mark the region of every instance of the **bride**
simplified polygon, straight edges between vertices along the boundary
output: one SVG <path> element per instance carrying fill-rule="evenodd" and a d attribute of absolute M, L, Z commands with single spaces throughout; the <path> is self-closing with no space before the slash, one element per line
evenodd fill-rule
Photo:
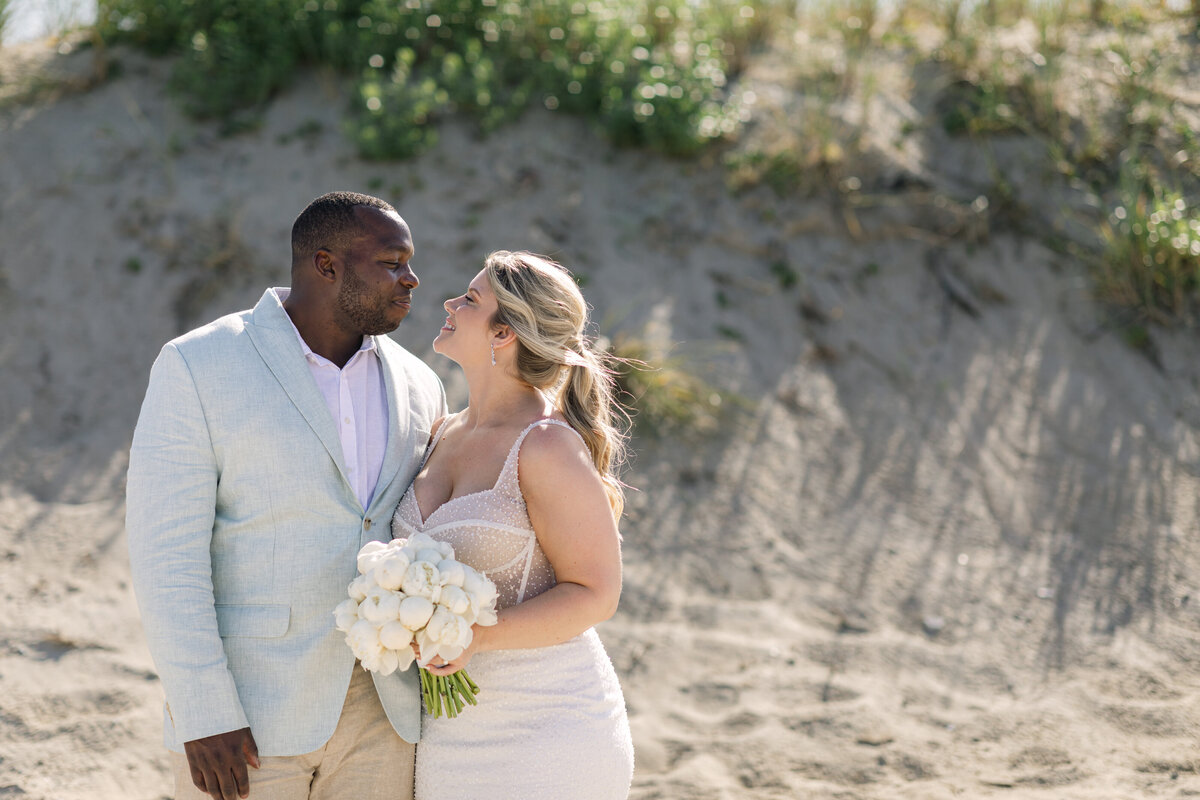
<path fill-rule="evenodd" d="M 491 254 L 464 294 L 445 302 L 447 318 L 432 347 L 461 366 L 470 388 L 467 408 L 437 422 L 421 470 L 397 508 L 392 534 L 399 538 L 422 532 L 453 545 L 456 557 L 493 579 L 499 591 L 499 623 L 475 628 L 472 643 L 458 658 L 429 668 L 434 675 L 448 675 L 467 667 L 481 690 L 477 705 L 455 719 L 424 717 L 416 764 L 416 797 L 494 800 L 572 797 L 611 800 L 628 797 L 633 767 L 633 749 L 621 690 L 612 665 L 592 626 L 613 616 L 622 586 L 618 523 L 624 496 L 613 469 L 621 461 L 622 437 L 614 426 L 611 378 L 583 337 L 588 309 L 574 280 L 561 265 L 529 253 L 501 251 Z"/>

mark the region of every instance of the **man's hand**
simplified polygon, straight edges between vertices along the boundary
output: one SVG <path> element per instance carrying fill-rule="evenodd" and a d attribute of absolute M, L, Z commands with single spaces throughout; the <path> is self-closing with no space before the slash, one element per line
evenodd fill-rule
<path fill-rule="evenodd" d="M 186 742 L 184 747 L 194 785 L 203 792 L 207 792 L 215 800 L 233 800 L 237 797 L 245 798 L 249 797 L 249 781 L 247 764 L 259 769 L 260 765 L 256 744 L 249 727 Z"/>

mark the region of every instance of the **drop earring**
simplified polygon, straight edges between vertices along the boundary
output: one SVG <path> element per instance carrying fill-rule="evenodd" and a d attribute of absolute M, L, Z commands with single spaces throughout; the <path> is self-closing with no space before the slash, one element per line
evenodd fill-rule
<path fill-rule="evenodd" d="M 495 366 L 497 362 L 496 361 L 494 343 L 491 346 L 491 362 L 492 366 Z"/>

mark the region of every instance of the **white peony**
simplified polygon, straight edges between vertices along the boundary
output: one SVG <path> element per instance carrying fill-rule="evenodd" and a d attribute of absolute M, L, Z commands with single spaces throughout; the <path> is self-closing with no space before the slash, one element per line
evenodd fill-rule
<path fill-rule="evenodd" d="M 442 561 L 444 557 L 439 549 L 432 547 L 427 547 L 418 551 L 416 556 L 413 561 L 421 561 L 428 562 L 435 565 Z"/>
<path fill-rule="evenodd" d="M 490 604 L 484 604 L 477 607 L 472 606 L 476 613 L 475 624 L 487 627 L 498 624 L 498 615 L 494 603 Z"/>
<path fill-rule="evenodd" d="M 365 669 L 383 675 L 391 674 L 399 668 L 401 658 L 399 652 L 392 650 L 384 649 L 360 660 Z"/>
<path fill-rule="evenodd" d="M 468 614 L 471 610 L 471 598 L 465 591 L 458 586 L 452 585 L 447 585 L 442 587 L 439 601 L 439 605 L 445 608 L 454 615 L 463 616 Z"/>
<path fill-rule="evenodd" d="M 476 623 L 485 626 L 496 625 L 497 619 L 495 607 L 498 596 L 497 589 L 491 580 L 473 570 L 468 570 L 462 589 L 470 596 L 472 610 L 476 618 Z"/>
<path fill-rule="evenodd" d="M 465 648 L 471 641 L 473 637 L 472 627 L 462 617 L 451 612 L 444 607 L 440 607 L 435 612 L 425 628 L 429 636 L 441 643 Z"/>
<path fill-rule="evenodd" d="M 410 550 L 414 553 L 426 548 L 436 548 L 437 543 L 432 537 L 425 533 L 419 532 L 405 540 L 400 540 L 404 542 L 403 547 Z"/>
<path fill-rule="evenodd" d="M 377 626 L 366 620 L 359 620 L 347 632 L 346 641 L 357 658 L 364 663 L 379 654 L 384 649 L 379 639 L 379 632 Z"/>
<path fill-rule="evenodd" d="M 439 607 L 434 613 L 425 629 L 416 635 L 422 658 L 428 663 L 437 656 L 444 660 L 452 660 L 460 655 L 470 643 L 473 637 L 473 632 L 470 625 L 463 618 L 451 613 L 443 607 Z"/>
<path fill-rule="evenodd" d="M 400 589 L 406 571 L 410 564 L 410 558 L 401 548 L 386 553 L 375 565 L 373 576 L 380 587 L 392 591 Z"/>
<path fill-rule="evenodd" d="M 379 630 L 379 638 L 382 645 L 386 648 L 395 650 L 406 649 L 412 650 L 409 646 L 413 640 L 413 633 L 398 620 L 393 620 L 383 624 Z"/>
<path fill-rule="evenodd" d="M 475 570 L 467 570 L 464 579 L 462 587 L 468 594 L 481 596 L 487 593 L 489 585 L 491 581 Z"/>
<path fill-rule="evenodd" d="M 402 671 L 406 671 L 416 659 L 416 655 L 410 646 L 406 646 L 394 651 L 398 659 L 397 668 Z"/>
<path fill-rule="evenodd" d="M 441 583 L 444 586 L 451 585 L 459 587 L 463 586 L 465 581 L 467 568 L 461 563 L 451 558 L 447 558 L 437 563 Z"/>
<path fill-rule="evenodd" d="M 360 574 L 367 575 L 372 569 L 380 558 L 388 550 L 388 545 L 382 542 L 376 541 L 372 541 L 363 546 L 359 552 L 357 558 L 357 568 Z"/>
<path fill-rule="evenodd" d="M 418 631 L 428 622 L 434 612 L 434 604 L 425 597 L 417 596 L 411 596 L 404 599 L 400 604 L 398 615 L 399 620 L 409 631 Z"/>
<path fill-rule="evenodd" d="M 346 633 L 360 618 L 358 614 L 359 603 L 352 598 L 341 602 L 334 610 L 335 622 L 336 629 Z"/>
<path fill-rule="evenodd" d="M 405 573 L 401 587 L 404 593 L 410 596 L 419 596 L 427 598 L 433 602 L 437 602 L 440 586 L 438 570 L 434 563 L 418 560 L 409 565 Z"/>
<path fill-rule="evenodd" d="M 365 599 L 366 595 L 373 583 L 368 575 L 358 575 L 348 586 L 348 594 L 350 598 L 360 603 Z"/>
<path fill-rule="evenodd" d="M 377 586 L 369 590 L 365 598 L 359 606 L 358 613 L 362 618 L 378 625 L 398 618 L 402 598 L 399 595 Z"/>

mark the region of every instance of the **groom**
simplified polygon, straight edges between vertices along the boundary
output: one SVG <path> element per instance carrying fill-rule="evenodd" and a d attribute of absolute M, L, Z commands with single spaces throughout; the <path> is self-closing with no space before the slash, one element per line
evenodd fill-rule
<path fill-rule="evenodd" d="M 432 423 L 445 412 L 445 392 L 431 369 L 386 336 L 407 316 L 418 280 L 410 263 L 414 250 L 408 226 L 387 202 L 365 195 L 338 191 L 315 199 L 296 219 L 292 229 L 291 289 L 268 288 L 254 309 L 221 318 L 165 344 L 153 367 L 131 448 L 127 495 L 127 526 L 133 581 L 150 650 L 165 689 L 165 743 L 172 753 L 177 799 L 252 797 L 256 800 L 412 798 L 413 743 L 419 736 L 419 691 L 414 671 L 380 678 L 361 669 L 334 626 L 333 611 L 356 573 L 356 553 L 369 540 L 389 540 L 392 512 L 418 469 Z"/>

